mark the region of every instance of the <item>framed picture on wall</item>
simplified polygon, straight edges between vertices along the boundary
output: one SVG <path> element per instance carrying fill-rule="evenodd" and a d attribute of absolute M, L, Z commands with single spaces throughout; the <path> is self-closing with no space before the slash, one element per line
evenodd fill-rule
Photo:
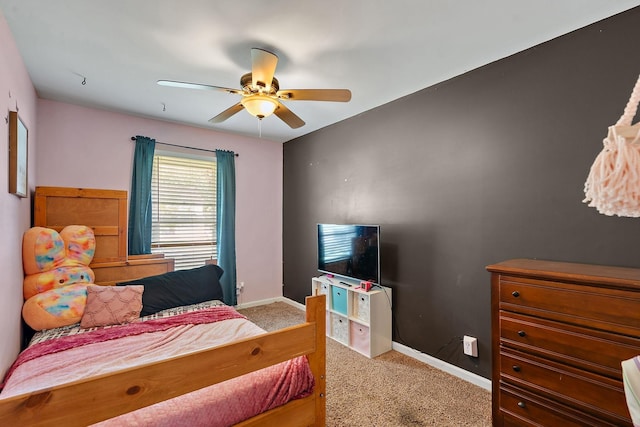
<path fill-rule="evenodd" d="M 17 112 L 9 111 L 9 192 L 20 197 L 27 197 L 28 187 L 27 181 L 28 149 L 28 130 L 20 118 Z"/>

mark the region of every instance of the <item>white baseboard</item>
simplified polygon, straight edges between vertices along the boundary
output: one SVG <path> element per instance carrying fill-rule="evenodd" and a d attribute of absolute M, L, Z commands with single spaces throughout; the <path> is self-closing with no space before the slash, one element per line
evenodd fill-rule
<path fill-rule="evenodd" d="M 448 363 L 397 342 L 393 342 L 391 347 L 395 350 L 403 354 L 462 379 L 489 391 L 491 391 L 491 380 L 483 377 L 454 365 Z M 297 302 L 285 297 L 276 297 L 263 300 L 256 301 L 236 306 L 239 309 L 252 307 L 277 302 L 283 302 L 288 304 L 303 311 L 305 310 L 305 305 Z"/>
<path fill-rule="evenodd" d="M 262 300 L 254 301 L 246 303 L 237 304 L 235 307 L 237 309 L 243 309 L 257 306 L 269 304 L 280 301 L 281 297 L 274 297 L 276 298 L 271 298 Z"/>
<path fill-rule="evenodd" d="M 243 309 L 263 305 L 270 304 L 276 302 L 283 302 L 288 304 L 305 312 L 305 305 L 297 302 L 285 297 L 275 297 L 272 298 L 245 303 L 236 305 L 235 308 L 238 309 Z"/>
<path fill-rule="evenodd" d="M 290 299 L 285 297 L 282 297 L 278 300 L 280 301 L 288 304 L 292 306 L 297 308 L 302 311 L 306 311 L 306 307 L 305 304 L 302 304 Z"/>
<path fill-rule="evenodd" d="M 392 346 L 394 350 L 434 367 L 476 385 L 489 391 L 491 391 L 491 380 L 446 362 L 399 343 L 393 341 Z"/>

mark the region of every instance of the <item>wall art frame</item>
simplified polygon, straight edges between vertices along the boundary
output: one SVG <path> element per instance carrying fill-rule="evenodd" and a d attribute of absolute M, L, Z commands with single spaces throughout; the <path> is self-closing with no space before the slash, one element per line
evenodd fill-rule
<path fill-rule="evenodd" d="M 9 111 L 9 193 L 23 198 L 28 196 L 28 130 L 16 111 Z"/>

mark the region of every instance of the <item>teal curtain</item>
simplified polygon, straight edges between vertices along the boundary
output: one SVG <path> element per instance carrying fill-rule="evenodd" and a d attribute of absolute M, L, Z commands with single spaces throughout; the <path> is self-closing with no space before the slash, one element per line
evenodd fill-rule
<path fill-rule="evenodd" d="M 151 183 L 153 167 L 153 160 L 156 140 L 142 136 L 136 136 L 129 209 L 128 240 L 128 252 L 130 255 L 151 254 L 152 212 L 151 193 Z"/>
<path fill-rule="evenodd" d="M 218 265 L 225 271 L 220 280 L 223 289 L 224 301 L 227 305 L 237 305 L 236 286 L 236 262 L 235 239 L 235 206 L 236 202 L 235 165 L 235 153 L 230 151 L 216 150 L 217 172 L 217 225 L 216 223 Z"/>

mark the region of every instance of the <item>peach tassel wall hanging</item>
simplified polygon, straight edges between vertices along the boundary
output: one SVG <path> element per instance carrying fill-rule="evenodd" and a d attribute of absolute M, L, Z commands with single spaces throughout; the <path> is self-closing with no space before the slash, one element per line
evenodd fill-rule
<path fill-rule="evenodd" d="M 623 114 L 615 125 L 609 127 L 607 136 L 603 141 L 604 146 L 592 165 L 584 187 L 585 197 L 583 202 L 597 209 L 599 213 L 610 216 L 615 215 L 623 217 L 640 217 L 640 122 L 632 125 L 640 100 L 640 76 L 639 76 Z"/>

